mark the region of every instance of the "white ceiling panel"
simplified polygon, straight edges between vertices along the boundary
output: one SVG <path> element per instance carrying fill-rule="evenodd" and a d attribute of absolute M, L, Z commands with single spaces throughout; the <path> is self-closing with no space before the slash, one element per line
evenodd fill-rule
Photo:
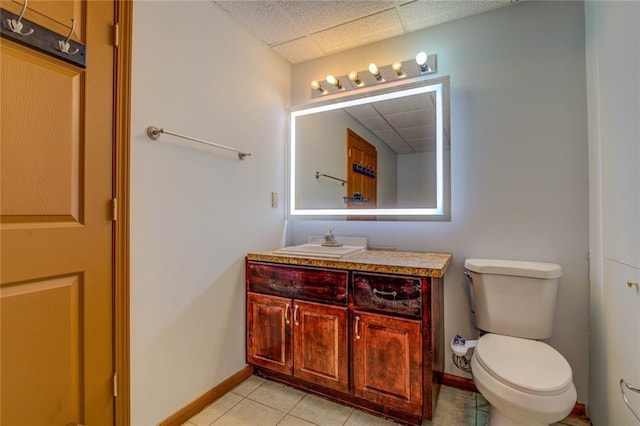
<path fill-rule="evenodd" d="M 410 127 L 397 129 L 398 133 L 406 140 L 419 139 L 434 137 L 435 133 L 435 128 L 432 126 L 420 126 L 416 127 Z"/>
<path fill-rule="evenodd" d="M 378 117 L 380 114 L 375 110 L 371 104 L 367 104 L 363 105 L 360 105 L 344 109 L 355 118 L 358 119 L 368 117 Z"/>
<path fill-rule="evenodd" d="M 408 141 L 414 152 L 435 152 L 436 142 L 434 138 L 426 138 L 424 139 L 417 139 Z"/>
<path fill-rule="evenodd" d="M 418 110 L 416 111 L 411 111 L 404 113 L 393 114 L 385 115 L 385 118 L 390 125 L 397 128 L 417 126 L 415 125 L 424 126 L 435 126 L 435 113 L 431 110 Z"/>
<path fill-rule="evenodd" d="M 370 130 L 374 131 L 383 130 L 388 130 L 392 128 L 386 120 L 383 117 L 379 116 L 377 117 L 371 117 L 361 118 L 357 121 L 359 121 L 366 127 Z"/>
<path fill-rule="evenodd" d="M 313 0 L 309 1 L 251 0 L 211 0 L 216 4 L 244 29 L 271 47 L 279 54 L 293 64 L 320 57 L 332 53 L 360 46 L 424 28 L 470 16 L 515 3 L 517 0 L 412 0 L 393 1 Z M 308 51 L 300 46 L 310 46 Z"/>
<path fill-rule="evenodd" d="M 403 29 L 396 10 L 392 9 L 378 13 L 315 33 L 310 36 L 326 53 L 332 53 L 349 49 L 399 35 L 403 33 Z"/>
<path fill-rule="evenodd" d="M 285 58 L 290 57 L 295 57 L 300 59 L 301 61 L 313 59 L 323 55 L 324 53 L 309 37 L 304 37 L 274 46 L 272 49 Z"/>
<path fill-rule="evenodd" d="M 282 1 L 278 3 L 300 26 L 306 29 L 306 34 L 311 34 L 323 31 L 329 28 L 340 26 L 348 22 L 356 21 L 366 16 L 372 15 L 385 10 L 393 8 L 401 2 L 391 1 Z"/>
<path fill-rule="evenodd" d="M 292 21 L 276 1 L 215 1 L 235 22 L 236 22 L 247 31 L 253 34 L 270 46 L 276 44 L 287 42 L 305 36 L 304 30 L 294 21 Z"/>

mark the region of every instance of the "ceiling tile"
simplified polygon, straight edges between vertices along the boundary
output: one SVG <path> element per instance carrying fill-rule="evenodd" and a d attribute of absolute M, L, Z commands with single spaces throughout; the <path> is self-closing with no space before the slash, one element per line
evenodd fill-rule
<path fill-rule="evenodd" d="M 428 126 L 426 125 L 433 126 L 435 123 L 435 115 L 432 110 L 418 110 L 416 111 L 410 111 L 405 113 L 389 114 L 384 116 L 388 123 L 395 127 Z"/>
<path fill-rule="evenodd" d="M 432 126 L 422 126 L 418 127 L 409 127 L 397 129 L 398 132 L 403 138 L 407 140 L 434 137 L 435 133 L 435 128 Z"/>
<path fill-rule="evenodd" d="M 358 119 L 368 117 L 376 117 L 380 114 L 369 104 L 365 104 L 361 105 L 345 108 L 346 111 L 355 118 Z"/>
<path fill-rule="evenodd" d="M 265 42 L 269 45 L 277 44 L 299 38 L 307 34 L 305 31 L 292 21 L 280 6 L 279 2 L 271 1 L 216 1 L 215 3 L 227 12 L 233 20 L 237 22 L 246 30 Z"/>
<path fill-rule="evenodd" d="M 292 63 L 296 62 L 300 62 L 318 57 L 323 55 L 323 51 L 308 37 L 304 37 L 296 40 L 274 46 L 273 45 L 273 50 Z"/>
<path fill-rule="evenodd" d="M 398 10 L 401 20 L 406 31 L 412 31 L 446 22 L 453 21 L 464 17 L 481 13 L 499 7 L 511 4 L 512 0 L 461 0 L 457 1 L 417 1 L 401 5 Z"/>
<path fill-rule="evenodd" d="M 360 118 L 359 121 L 361 123 L 370 130 L 374 131 L 391 129 L 391 127 L 382 117 L 378 116 L 379 117 L 372 117 Z"/>
<path fill-rule="evenodd" d="M 299 23 L 301 27 L 305 28 L 308 34 L 314 33 L 352 21 L 395 7 L 398 2 L 394 1 L 283 1 L 278 2 L 286 11 L 292 19 Z"/>
<path fill-rule="evenodd" d="M 310 37 L 327 53 L 333 53 L 399 35 L 403 33 L 402 25 L 395 9 L 382 12 L 351 22 L 328 29 L 311 35 Z"/>
<path fill-rule="evenodd" d="M 391 99 L 376 103 L 375 108 L 383 115 L 409 111 L 412 110 L 428 110 L 434 108 L 429 97 L 422 95 L 414 95 L 395 99 Z"/>
<path fill-rule="evenodd" d="M 425 138 L 423 139 L 415 139 L 407 141 L 412 148 L 414 152 L 435 152 L 436 148 L 435 138 Z"/>

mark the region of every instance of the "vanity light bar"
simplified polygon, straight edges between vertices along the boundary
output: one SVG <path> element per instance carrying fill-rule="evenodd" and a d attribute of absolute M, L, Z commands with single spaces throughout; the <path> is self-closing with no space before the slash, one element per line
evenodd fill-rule
<path fill-rule="evenodd" d="M 374 86 L 407 78 L 418 77 L 422 75 L 432 74 L 437 72 L 436 54 L 427 55 L 425 52 L 419 52 L 415 58 L 379 67 L 375 63 L 371 63 L 366 71 L 353 71 L 346 75 L 342 76 L 336 76 L 329 74 L 323 82 L 315 80 L 310 83 L 311 89 L 311 97 L 314 98 L 360 88 L 367 86 Z"/>

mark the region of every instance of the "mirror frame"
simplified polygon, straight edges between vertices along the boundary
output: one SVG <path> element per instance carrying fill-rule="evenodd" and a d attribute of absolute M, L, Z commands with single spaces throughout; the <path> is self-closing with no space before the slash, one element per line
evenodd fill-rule
<path fill-rule="evenodd" d="M 289 115 L 289 139 L 288 143 L 289 153 L 289 181 L 288 214 L 290 218 L 316 217 L 323 219 L 330 219 L 326 216 L 403 216 L 426 217 L 432 220 L 442 220 L 446 214 L 445 203 L 445 176 L 444 169 L 445 165 L 444 152 L 444 84 L 440 82 L 421 81 L 418 85 L 410 85 L 397 86 L 389 90 L 380 90 L 373 92 L 360 93 L 357 97 L 346 99 L 335 99 L 318 106 L 310 106 L 306 104 L 298 108 L 291 108 Z M 296 118 L 307 115 L 348 107 L 414 95 L 424 93 L 435 93 L 436 119 L 436 206 L 432 208 L 412 208 L 360 209 L 306 209 L 296 208 L 295 203 L 296 194 L 295 190 L 296 130 Z"/>

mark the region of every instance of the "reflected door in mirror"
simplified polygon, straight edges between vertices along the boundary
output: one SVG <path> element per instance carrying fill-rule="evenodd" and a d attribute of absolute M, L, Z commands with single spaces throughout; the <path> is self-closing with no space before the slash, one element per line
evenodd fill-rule
<path fill-rule="evenodd" d="M 346 203 L 346 208 L 375 208 L 377 203 L 376 199 L 377 189 L 377 151 L 375 147 L 350 129 L 347 129 L 347 156 L 348 160 L 347 169 L 347 176 L 348 183 Z"/>

